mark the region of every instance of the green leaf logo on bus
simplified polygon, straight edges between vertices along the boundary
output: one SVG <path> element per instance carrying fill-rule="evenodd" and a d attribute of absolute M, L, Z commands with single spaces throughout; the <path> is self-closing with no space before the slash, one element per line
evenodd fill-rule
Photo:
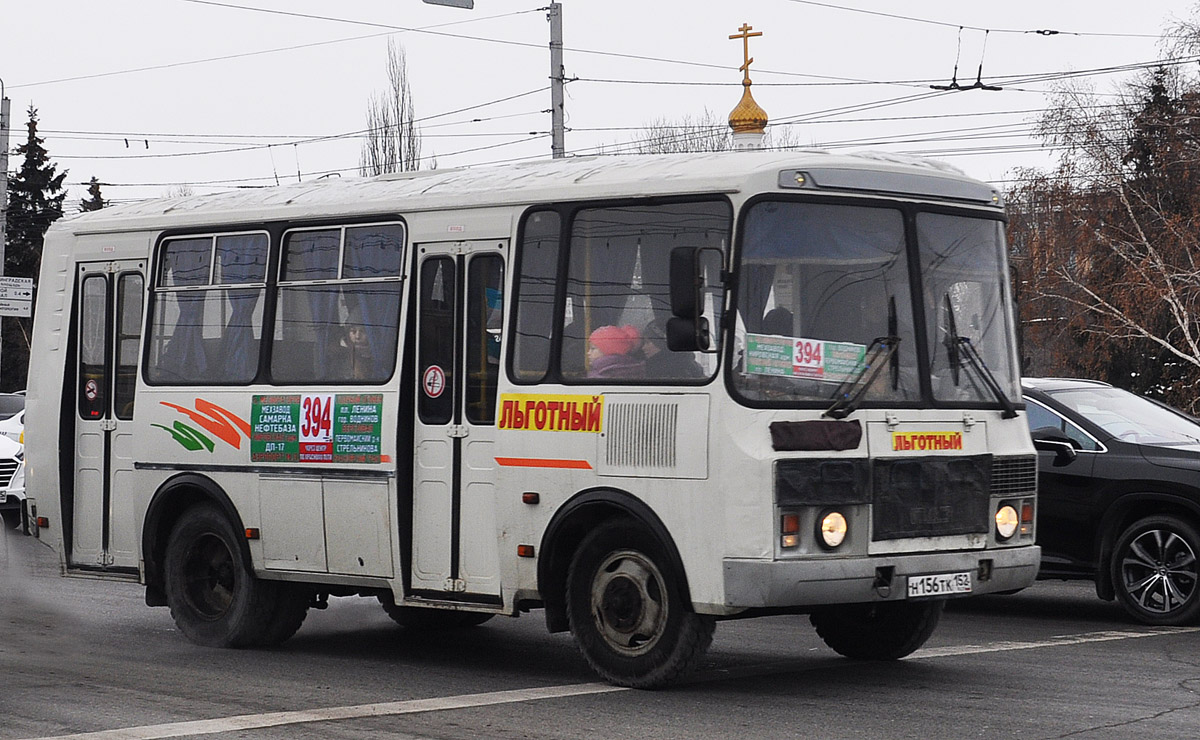
<path fill-rule="evenodd" d="M 251 435 L 251 427 L 249 423 L 228 410 L 206 400 L 198 398 L 194 400 L 195 410 L 165 401 L 159 403 L 185 415 L 193 422 L 222 441 L 237 449 L 241 449 L 243 433 L 248 440 Z M 170 427 L 162 424 L 151 424 L 170 433 L 174 440 L 190 452 L 205 449 L 212 454 L 215 448 L 215 441 L 202 431 L 177 419 Z"/>

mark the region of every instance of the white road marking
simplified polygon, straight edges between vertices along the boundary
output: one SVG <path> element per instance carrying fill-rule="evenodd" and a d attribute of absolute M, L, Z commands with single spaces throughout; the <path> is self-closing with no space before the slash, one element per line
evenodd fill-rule
<path fill-rule="evenodd" d="M 232 732 L 295 724 L 440 711 L 585 695 L 629 691 L 630 689 L 599 683 L 590 683 L 514 690 L 465 695 L 295 711 L 242 715 L 213 719 L 180 722 L 40 738 L 35 740 L 145 740 Z"/>
<path fill-rule="evenodd" d="M 1011 641 L 991 643 L 984 645 L 949 646 L 942 648 L 932 648 L 917 650 L 908 659 L 936 658 L 994 652 L 1054 647 L 1100 642 L 1200 632 L 1200 627 L 1151 627 L 1136 631 L 1104 631 L 1071 635 L 1062 635 L 1039 641 Z"/>
<path fill-rule="evenodd" d="M 441 711 L 578 696 L 631 691 L 599 682 L 380 703 L 293 711 L 242 715 L 220 718 L 141 726 L 67 735 L 41 737 L 30 740 L 158 740 L 166 738 L 225 733 L 296 724 Z M 1056 636 L 1042 641 L 1008 641 L 985 644 L 922 649 L 912 654 L 908 659 L 927 659 L 1018 650 L 1059 647 L 1083 644 L 1200 632 L 1200 627 L 1182 628 L 1163 627 L 1124 631 L 1108 631 Z M 759 671 L 763 674 L 780 673 L 780 664 Z M 711 680 L 727 679 L 729 672 L 719 672 Z M 741 678 L 747 674 L 734 669 Z M 704 677 L 698 677 L 701 682 L 708 682 Z"/>

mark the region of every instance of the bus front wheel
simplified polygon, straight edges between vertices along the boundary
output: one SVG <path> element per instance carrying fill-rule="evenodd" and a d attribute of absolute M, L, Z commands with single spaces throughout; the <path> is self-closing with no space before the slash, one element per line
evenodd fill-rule
<path fill-rule="evenodd" d="M 168 542 L 164 562 L 166 596 L 172 617 L 181 632 L 194 643 L 212 647 L 240 647 L 281 642 L 298 628 L 308 604 L 292 594 L 284 594 L 282 584 L 258 580 L 250 571 L 233 526 L 219 510 L 210 506 L 196 506 L 184 512 L 173 529 Z"/>
<path fill-rule="evenodd" d="M 868 660 L 894 660 L 907 656 L 922 646 L 935 630 L 944 608 L 945 601 L 892 601 L 870 604 L 857 604 L 825 608 L 811 613 L 810 620 L 818 634 L 829 647 L 845 657 Z"/>
<path fill-rule="evenodd" d="M 611 521 L 597 527 L 583 539 L 571 562 L 567 585 L 567 609 L 571 632 L 585 659 L 598 674 L 613 684 L 638 688 L 655 688 L 676 679 L 705 652 L 712 640 L 714 619 L 696 614 L 685 601 L 680 584 L 681 574 L 675 572 L 657 539 L 643 528 L 624 521 Z"/>

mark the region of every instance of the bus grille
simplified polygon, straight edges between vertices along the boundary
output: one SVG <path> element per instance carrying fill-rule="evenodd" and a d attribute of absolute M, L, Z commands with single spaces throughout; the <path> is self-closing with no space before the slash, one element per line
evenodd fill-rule
<path fill-rule="evenodd" d="M 607 465 L 623 468 L 673 468 L 676 464 L 676 441 L 678 406 L 672 403 L 613 403 L 606 409 L 607 441 L 605 459 Z"/>
<path fill-rule="evenodd" d="M 8 486 L 19 465 L 18 461 L 14 459 L 0 459 L 0 489 Z"/>
<path fill-rule="evenodd" d="M 1030 494 L 1036 492 L 1037 476 L 1037 458 L 1033 456 L 1016 456 L 1012 457 L 993 457 L 991 469 L 991 495 L 1013 495 Z"/>

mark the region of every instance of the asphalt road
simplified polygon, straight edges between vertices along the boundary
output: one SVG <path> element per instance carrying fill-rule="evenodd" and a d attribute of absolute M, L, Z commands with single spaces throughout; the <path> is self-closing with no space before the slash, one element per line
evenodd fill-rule
<path fill-rule="evenodd" d="M 0 738 L 82 737 L 92 740 L 124 740 L 174 737 L 301 738 L 739 738 L 1023 738 L 1196 738 L 1200 733 L 1200 628 L 1155 629 L 1134 624 L 1117 606 L 1097 600 L 1089 584 L 1048 582 L 1008 597 L 980 597 L 955 603 L 926 647 L 901 662 L 873 663 L 844 660 L 825 647 L 804 617 L 779 617 L 719 623 L 712 648 L 698 671 L 673 688 L 653 692 L 618 689 L 596 681 L 567 635 L 548 635 L 539 611 L 518 619 L 497 618 L 480 627 L 451 633 L 416 633 L 397 628 L 372 599 L 335 599 L 325 611 L 312 611 L 298 634 L 280 648 L 258 652 L 194 647 L 177 632 L 166 609 L 144 607 L 140 586 L 59 576 L 52 552 L 33 539 L 9 533 L 0 540 Z"/>

